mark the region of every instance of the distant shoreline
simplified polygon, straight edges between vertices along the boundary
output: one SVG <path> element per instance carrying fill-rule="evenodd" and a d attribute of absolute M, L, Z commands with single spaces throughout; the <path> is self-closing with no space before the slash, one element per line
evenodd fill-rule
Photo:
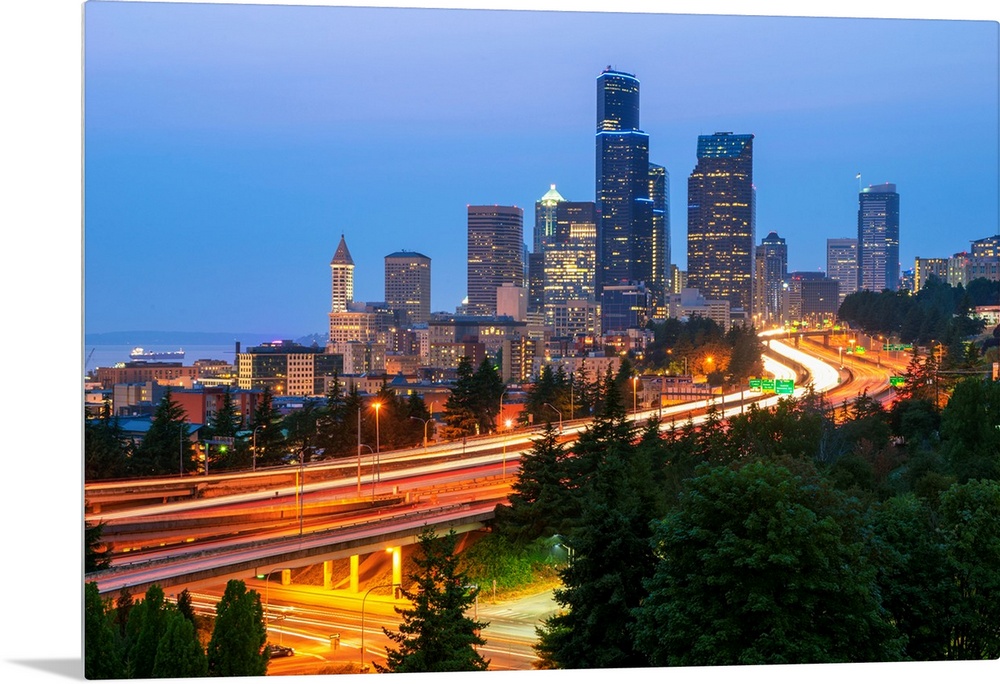
<path fill-rule="evenodd" d="M 133 345 L 142 342 L 145 346 L 156 345 L 170 345 L 175 346 L 183 344 L 214 345 L 231 345 L 238 341 L 243 347 L 256 346 L 264 342 L 279 340 L 292 340 L 317 339 L 321 344 L 325 342 L 325 336 L 318 333 L 299 335 L 292 335 L 276 333 L 242 332 L 238 333 L 228 332 L 211 333 L 201 332 L 145 331 L 119 331 L 103 333 L 87 333 L 84 337 L 84 345 Z"/>

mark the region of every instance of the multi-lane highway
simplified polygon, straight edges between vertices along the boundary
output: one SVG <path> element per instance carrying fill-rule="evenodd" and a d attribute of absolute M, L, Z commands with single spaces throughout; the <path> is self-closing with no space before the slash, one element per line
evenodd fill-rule
<path fill-rule="evenodd" d="M 171 594 L 185 587 L 196 592 L 200 609 L 210 613 L 228 578 L 238 577 L 268 596 L 269 636 L 296 649 L 296 657 L 275 659 L 270 672 L 333 672 L 360 662 L 360 592 L 339 588 L 343 583 L 281 585 L 271 573 L 283 568 L 300 568 L 351 556 L 377 557 L 386 547 L 411 544 L 424 526 L 470 532 L 481 527 L 506 498 L 523 453 L 542 429 L 538 427 L 421 448 L 382 453 L 332 462 L 220 475 L 87 484 L 85 499 L 98 502 L 86 519 L 105 522 L 106 537 L 118 551 L 110 569 L 87 576 L 108 596 L 127 586 L 139 593 L 155 581 Z M 834 403 L 863 392 L 885 395 L 892 364 L 851 359 L 841 368 L 838 350 L 804 338 L 796 345 L 766 334 L 765 370 L 776 378 L 796 378 L 798 396 L 810 386 Z M 555 608 L 547 591 L 527 611 L 486 603 L 479 606 L 482 619 L 491 619 L 486 654 L 495 669 L 527 669 L 533 657 L 534 627 Z M 630 414 L 636 422 L 658 417 L 663 430 L 681 421 L 700 422 L 711 404 L 726 417 L 742 412 L 753 402 L 770 405 L 780 397 L 745 390 Z M 391 597 L 378 598 L 370 596 L 372 624 L 385 617 L 390 627 L 398 624 Z M 365 623 L 365 651 L 384 655 L 385 639 L 377 626 Z M 590 421 L 583 419 L 563 423 L 561 440 L 571 443 Z"/>

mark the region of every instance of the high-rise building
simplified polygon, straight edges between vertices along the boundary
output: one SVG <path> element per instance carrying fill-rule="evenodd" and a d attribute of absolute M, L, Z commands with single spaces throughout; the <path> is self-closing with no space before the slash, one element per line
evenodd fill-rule
<path fill-rule="evenodd" d="M 385 256 L 385 299 L 390 308 L 396 312 L 397 323 L 401 328 L 416 323 L 428 322 L 430 315 L 431 267 L 431 259 L 423 254 L 407 251 L 399 251 Z"/>
<path fill-rule="evenodd" d="M 760 324 L 767 325 L 781 322 L 783 317 L 783 296 L 788 278 L 787 265 L 787 247 L 785 239 L 778 236 L 773 230 L 761 242 L 756 249 L 754 297 L 754 321 Z"/>
<path fill-rule="evenodd" d="M 893 183 L 868 186 L 859 193 L 858 229 L 858 251 L 859 289 L 880 292 L 885 289 L 894 290 L 898 288 L 900 266 L 899 259 L 899 196 Z"/>
<path fill-rule="evenodd" d="M 496 316 L 496 289 L 506 283 L 524 284 L 523 245 L 523 209 L 515 206 L 489 205 L 485 206 L 469 205 L 468 210 L 468 258 L 467 277 L 468 299 L 467 311 L 471 314 L 481 316 Z"/>
<path fill-rule="evenodd" d="M 353 279 L 354 263 L 347 247 L 343 233 L 330 265 L 331 269 L 331 313 L 335 313 L 347 311 L 347 307 L 353 300 Z"/>
<path fill-rule="evenodd" d="M 754 264 L 753 258 L 755 238 L 755 202 L 753 182 L 753 134 L 734 134 L 730 132 L 718 132 L 713 135 L 699 136 L 697 150 L 698 161 L 688 180 L 688 253 L 687 286 L 699 290 L 707 299 L 727 299 L 734 309 L 751 310 Z"/>
<path fill-rule="evenodd" d="M 535 221 L 533 233 L 533 254 L 543 251 L 545 243 L 553 238 L 556 225 L 556 209 L 559 203 L 566 200 L 557 192 L 555 184 L 551 184 L 549 190 L 535 203 Z"/>
<path fill-rule="evenodd" d="M 971 242 L 972 252 L 972 257 L 996 258 L 1000 257 L 1000 235 L 996 235 L 989 237 L 980 239 Z"/>
<path fill-rule="evenodd" d="M 847 295 L 858 290 L 858 266 L 857 247 L 858 243 L 856 238 L 832 238 L 827 240 L 826 273 L 828 277 L 838 282 L 839 290 L 839 299 L 841 304 Z"/>
<path fill-rule="evenodd" d="M 652 288 L 655 302 L 662 301 L 665 267 L 665 233 L 655 234 L 665 229 L 666 175 L 663 168 L 649 163 L 649 136 L 639 128 L 639 82 L 634 75 L 613 70 L 609 67 L 597 78 L 596 187 L 596 203 L 600 219 L 597 226 L 596 285 L 598 292 L 608 285 L 642 282 Z M 657 210 L 663 212 L 658 219 L 653 219 Z"/>
<path fill-rule="evenodd" d="M 652 219 L 653 223 L 652 240 L 653 275 L 650 284 L 656 303 L 663 302 L 671 287 L 671 262 L 669 184 L 669 174 L 665 167 L 650 163 L 649 168 L 649 195 L 653 203 Z M 662 295 L 655 295 L 659 291 Z"/>

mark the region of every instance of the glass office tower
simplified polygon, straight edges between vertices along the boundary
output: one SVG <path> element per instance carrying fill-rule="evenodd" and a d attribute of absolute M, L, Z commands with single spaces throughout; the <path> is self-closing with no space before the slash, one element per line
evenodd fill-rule
<path fill-rule="evenodd" d="M 697 289 L 708 299 L 727 299 L 732 307 L 749 311 L 752 304 L 754 267 L 755 211 L 753 179 L 753 134 L 734 134 L 730 132 L 719 132 L 709 136 L 699 136 L 697 150 L 698 163 L 688 179 L 688 260 L 687 287 Z"/>
<path fill-rule="evenodd" d="M 894 183 L 869 186 L 859 192 L 858 230 L 858 277 L 860 289 L 879 292 L 885 289 L 897 290 L 899 282 L 899 197 Z"/>

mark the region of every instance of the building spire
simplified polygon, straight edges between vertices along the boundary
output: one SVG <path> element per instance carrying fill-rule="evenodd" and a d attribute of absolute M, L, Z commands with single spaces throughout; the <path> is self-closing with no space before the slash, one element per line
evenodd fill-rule
<path fill-rule="evenodd" d="M 331 265 L 348 265 L 352 266 L 355 264 L 347 247 L 344 235 L 342 234 L 339 244 L 331 261 Z"/>

